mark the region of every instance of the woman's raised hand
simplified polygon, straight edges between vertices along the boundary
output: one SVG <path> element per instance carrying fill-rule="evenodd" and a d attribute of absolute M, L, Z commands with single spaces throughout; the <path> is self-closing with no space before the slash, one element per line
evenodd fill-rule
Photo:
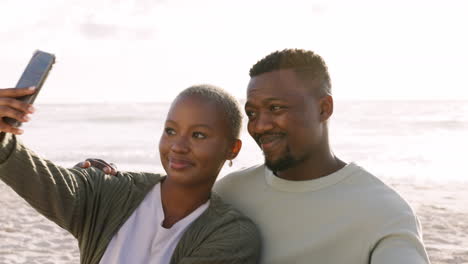
<path fill-rule="evenodd" d="M 16 128 L 7 123 L 2 119 L 5 117 L 9 117 L 17 120 L 23 122 L 27 122 L 30 120 L 30 116 L 28 116 L 34 112 L 34 107 L 30 104 L 23 102 L 16 98 L 32 94 L 37 90 L 33 87 L 26 88 L 0 88 L 0 132 L 4 132 L 19 135 L 23 133 L 23 129 Z"/>

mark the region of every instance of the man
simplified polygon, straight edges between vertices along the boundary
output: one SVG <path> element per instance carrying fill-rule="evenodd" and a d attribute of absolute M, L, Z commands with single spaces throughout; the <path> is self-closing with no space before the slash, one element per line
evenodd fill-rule
<path fill-rule="evenodd" d="M 265 157 L 265 164 L 252 167 L 226 176 L 216 183 L 215 189 L 224 200 L 232 204 L 258 224 L 262 235 L 264 248 L 261 263 L 269 264 L 298 263 L 337 263 L 358 264 L 371 263 L 375 264 L 392 263 L 429 263 L 422 241 L 419 223 L 411 208 L 397 193 L 374 176 L 354 163 L 347 164 L 335 156 L 330 148 L 328 137 L 328 121 L 333 112 L 333 102 L 330 79 L 326 65 L 320 56 L 310 51 L 289 49 L 270 54 L 251 67 L 245 109 L 248 119 L 248 131 L 262 149 Z M 109 172 L 113 169 L 107 166 Z"/>
<path fill-rule="evenodd" d="M 248 131 L 264 152 L 265 164 L 230 174 L 219 181 L 214 189 L 227 201 L 231 203 L 256 222 L 262 233 L 264 244 L 262 263 L 429 263 L 422 241 L 419 222 L 410 207 L 398 194 L 375 177 L 354 163 L 347 164 L 335 156 L 330 148 L 328 136 L 328 120 L 333 112 L 333 100 L 331 94 L 331 84 L 327 67 L 320 56 L 310 51 L 290 49 L 272 53 L 251 67 L 245 110 L 248 117 Z"/>

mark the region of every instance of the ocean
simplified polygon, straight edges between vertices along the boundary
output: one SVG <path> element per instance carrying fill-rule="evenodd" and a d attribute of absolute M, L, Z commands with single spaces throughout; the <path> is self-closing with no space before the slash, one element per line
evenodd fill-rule
<path fill-rule="evenodd" d="M 463 168 L 468 147 L 468 101 L 336 101 L 334 113 L 330 121 L 330 140 L 334 154 L 347 162 L 355 162 L 381 178 L 403 178 L 416 181 L 468 181 L 468 175 Z M 169 103 L 121 103 L 117 104 L 38 104 L 31 121 L 23 126 L 25 133 L 20 138 L 26 145 L 42 156 L 62 166 L 70 167 L 87 158 L 99 158 L 117 164 L 119 170 L 163 172 L 159 159 L 158 144 Z M 244 119 L 244 124 L 242 136 L 243 148 L 231 167 L 226 166 L 221 173 L 221 177 L 231 171 L 255 165 L 263 162 L 263 157 L 258 147 L 247 133 Z"/>

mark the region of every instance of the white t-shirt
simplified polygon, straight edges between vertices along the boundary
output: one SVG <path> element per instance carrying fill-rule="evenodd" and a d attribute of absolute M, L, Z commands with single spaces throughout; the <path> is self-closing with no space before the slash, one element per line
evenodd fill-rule
<path fill-rule="evenodd" d="M 161 184 L 159 183 L 149 192 L 141 203 L 124 224 L 114 236 L 108 246 L 100 262 L 102 264 L 112 264 L 123 263 L 121 264 L 136 263 L 140 264 L 151 263 L 165 264 L 169 263 L 174 250 L 187 227 L 203 213 L 209 207 L 209 201 L 199 207 L 189 215 L 177 222 L 169 229 L 162 227 L 164 216 L 161 199 Z"/>
<path fill-rule="evenodd" d="M 408 204 L 392 189 L 377 178 L 355 164 L 351 163 L 334 173 L 318 179 L 302 181 L 290 181 L 277 177 L 263 165 L 254 167 L 225 176 L 215 184 L 214 189 L 226 202 L 230 203 L 255 222 L 259 227 L 263 240 L 261 264 L 308 263 L 387 264 L 394 263 L 409 263 L 416 264 L 429 263 L 422 241 L 419 222 Z"/>

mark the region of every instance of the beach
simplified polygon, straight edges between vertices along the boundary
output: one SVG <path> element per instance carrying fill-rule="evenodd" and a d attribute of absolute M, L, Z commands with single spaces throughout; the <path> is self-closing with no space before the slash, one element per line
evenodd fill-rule
<path fill-rule="evenodd" d="M 397 182 L 389 182 L 413 207 L 422 225 L 424 241 L 432 264 L 457 264 L 468 263 L 468 213 L 467 206 L 468 202 L 467 183 L 453 183 L 449 184 L 429 183 L 416 183 L 406 182 L 401 180 Z M 79 263 L 79 254 L 76 240 L 65 231 L 40 215 L 20 198 L 5 184 L 0 183 L 0 263 L 7 264 L 29 263 L 33 264 L 60 263 Z"/>
<path fill-rule="evenodd" d="M 436 183 L 417 184 L 413 183 L 408 183 L 402 182 L 393 182 L 391 185 L 408 201 L 415 211 L 421 223 L 422 227 L 424 242 L 432 264 L 453 263 L 461 264 L 468 263 L 468 195 L 466 191 L 468 187 L 468 183 L 448 183 L 444 184 Z"/>

